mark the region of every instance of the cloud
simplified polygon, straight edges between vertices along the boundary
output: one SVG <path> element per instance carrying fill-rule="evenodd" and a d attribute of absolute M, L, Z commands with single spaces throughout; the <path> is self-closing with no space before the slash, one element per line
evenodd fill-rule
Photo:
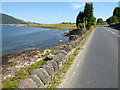
<path fill-rule="evenodd" d="M 84 2 L 81 2 L 77 3 L 71 3 L 72 10 L 73 8 L 75 10 L 80 8 L 84 6 L 86 4 Z"/>

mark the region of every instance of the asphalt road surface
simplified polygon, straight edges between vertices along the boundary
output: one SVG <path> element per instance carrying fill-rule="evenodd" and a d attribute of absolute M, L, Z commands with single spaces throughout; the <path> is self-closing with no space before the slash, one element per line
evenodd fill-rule
<path fill-rule="evenodd" d="M 98 26 L 94 33 L 92 33 L 92 34 L 86 43 L 83 50 L 81 51 L 80 52 L 76 58 L 76 59 L 72 65 L 69 69 L 62 81 L 62 83 L 57 87 L 60 88 L 118 88 L 118 46 L 120 45 L 119 43 L 118 45 L 120 36 L 118 34 L 120 31 L 111 28 L 106 26 Z"/>

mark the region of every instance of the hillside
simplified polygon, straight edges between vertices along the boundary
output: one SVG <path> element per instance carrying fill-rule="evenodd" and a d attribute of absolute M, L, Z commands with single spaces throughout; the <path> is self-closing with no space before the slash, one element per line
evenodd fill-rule
<path fill-rule="evenodd" d="M 28 23 L 24 21 L 16 18 L 15 17 L 4 14 L 0 13 L 0 17 L 2 14 L 2 24 L 26 24 Z M 1 17 L 0 20 L 1 22 Z"/>

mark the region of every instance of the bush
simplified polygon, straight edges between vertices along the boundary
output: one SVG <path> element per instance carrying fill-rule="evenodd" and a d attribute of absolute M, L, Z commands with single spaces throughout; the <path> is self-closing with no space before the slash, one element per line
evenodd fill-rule
<path fill-rule="evenodd" d="M 78 29 L 81 31 L 84 30 L 84 23 L 79 23 L 78 25 Z"/>

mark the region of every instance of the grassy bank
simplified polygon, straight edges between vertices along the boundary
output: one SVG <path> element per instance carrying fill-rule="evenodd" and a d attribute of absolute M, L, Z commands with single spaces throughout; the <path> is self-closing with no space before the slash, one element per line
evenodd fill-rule
<path fill-rule="evenodd" d="M 92 26 L 90 30 L 91 30 L 91 31 L 80 44 L 72 54 L 71 54 L 69 59 L 64 62 L 66 63 L 64 63 L 62 68 L 60 68 L 58 72 L 53 76 L 55 77 L 52 77 L 52 80 L 48 86 L 48 88 L 55 88 L 61 83 L 63 78 L 65 74 L 73 63 L 73 62 L 78 54 L 79 52 L 82 48 L 92 33 L 93 31 L 94 33 L 94 30 L 98 27 L 96 26 Z"/>

